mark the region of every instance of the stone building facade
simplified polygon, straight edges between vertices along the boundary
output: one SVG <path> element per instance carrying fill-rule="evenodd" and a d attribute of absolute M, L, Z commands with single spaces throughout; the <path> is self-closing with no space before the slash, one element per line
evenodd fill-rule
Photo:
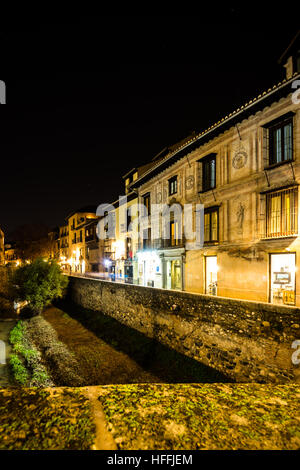
<path fill-rule="evenodd" d="M 148 231 L 150 240 L 139 247 L 137 258 L 140 285 L 168 288 L 235 298 L 268 302 L 285 305 L 300 305 L 300 276 L 297 272 L 300 256 L 300 240 L 298 236 L 299 219 L 300 143 L 300 96 L 296 89 L 300 74 L 296 71 L 291 78 L 286 79 L 201 133 L 192 137 L 158 158 L 144 174 L 131 183 L 130 189 L 138 192 L 139 203 L 147 204 L 179 204 L 183 209 L 186 204 L 192 204 L 194 229 L 196 204 L 204 205 L 204 243 L 201 249 L 188 249 L 188 239 L 175 235 L 182 228 L 176 226 L 176 220 L 170 221 L 170 240 L 162 240 L 161 234 L 155 238 L 151 232 L 152 223 L 148 214 L 148 224 L 144 225 Z"/>

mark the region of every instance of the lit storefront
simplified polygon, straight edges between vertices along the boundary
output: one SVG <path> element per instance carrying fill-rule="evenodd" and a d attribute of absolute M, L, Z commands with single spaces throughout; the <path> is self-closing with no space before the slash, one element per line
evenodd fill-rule
<path fill-rule="evenodd" d="M 183 290 L 183 257 L 184 249 L 177 249 L 175 254 L 175 250 L 154 250 L 156 251 L 147 250 L 141 251 L 137 253 L 138 273 L 138 281 L 140 285 L 151 287 L 171 289 L 179 290 Z"/>
<path fill-rule="evenodd" d="M 138 273 L 138 283 L 144 286 L 161 288 L 163 287 L 162 272 L 162 265 L 161 260 L 159 256 L 156 251 L 151 251 L 145 250 L 137 253 Z"/>

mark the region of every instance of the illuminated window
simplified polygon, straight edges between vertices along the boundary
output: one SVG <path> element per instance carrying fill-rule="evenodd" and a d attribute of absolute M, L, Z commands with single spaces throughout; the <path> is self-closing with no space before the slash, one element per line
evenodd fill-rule
<path fill-rule="evenodd" d="M 292 188 L 267 194 L 267 237 L 277 237 L 293 235 L 297 234 L 298 230 L 297 222 L 298 216 L 298 188 Z"/>
<path fill-rule="evenodd" d="M 135 181 L 138 177 L 138 172 L 135 172 L 133 175 L 133 181 Z"/>
<path fill-rule="evenodd" d="M 218 240 L 218 208 L 208 208 L 210 209 L 205 209 L 204 214 L 204 242 L 217 242 Z"/>
<path fill-rule="evenodd" d="M 170 224 L 170 245 L 172 246 L 176 246 L 180 244 L 179 233 L 179 226 L 177 221 L 171 221 Z"/>

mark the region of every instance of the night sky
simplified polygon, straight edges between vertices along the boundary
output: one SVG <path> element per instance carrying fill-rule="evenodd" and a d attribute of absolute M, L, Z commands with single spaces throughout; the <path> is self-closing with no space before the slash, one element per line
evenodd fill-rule
<path fill-rule="evenodd" d="M 51 227 L 61 223 L 67 214 L 81 206 L 114 201 L 123 191 L 122 176 L 133 167 L 148 162 L 164 147 L 175 143 L 192 132 L 202 130 L 283 78 L 285 73 L 276 62 L 297 31 L 297 26 L 278 17 L 278 24 L 250 12 L 250 21 L 246 21 L 244 11 L 228 8 L 216 15 L 188 16 L 93 16 L 52 22 L 44 16 L 45 22 L 7 21 L 0 29 L 1 52 L 0 77 L 7 84 L 7 105 L 0 107 L 0 152 L 1 156 L 0 209 L 0 225 L 7 235 L 17 226 L 26 223 L 42 222 Z"/>

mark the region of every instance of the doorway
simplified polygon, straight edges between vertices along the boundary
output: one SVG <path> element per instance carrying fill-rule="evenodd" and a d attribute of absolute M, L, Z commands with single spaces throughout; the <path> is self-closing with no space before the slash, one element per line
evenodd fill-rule
<path fill-rule="evenodd" d="M 180 290 L 182 289 L 181 276 L 181 262 L 178 260 L 173 260 L 175 261 L 171 261 L 171 288 L 174 289 Z"/>
<path fill-rule="evenodd" d="M 205 259 L 205 293 L 211 295 L 217 295 L 217 273 L 218 269 L 217 262 L 217 256 L 206 256 Z"/>

